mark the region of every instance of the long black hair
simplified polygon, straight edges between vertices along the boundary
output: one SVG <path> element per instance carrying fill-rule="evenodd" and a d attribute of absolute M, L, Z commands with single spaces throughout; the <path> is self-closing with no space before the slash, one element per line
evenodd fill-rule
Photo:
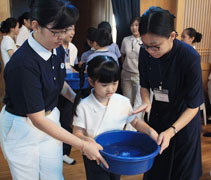
<path fill-rule="evenodd" d="M 19 28 L 23 27 L 21 26 L 24 25 L 24 20 L 29 20 L 29 12 L 25 12 L 18 18 L 19 24 Z"/>
<path fill-rule="evenodd" d="M 30 4 L 30 10 L 31 8 L 30 15 L 30 21 L 37 20 L 39 24 L 41 27 L 45 27 L 50 23 L 52 23 L 52 29 L 63 29 L 72 25 L 75 24 L 79 17 L 78 9 L 75 6 L 71 5 L 69 1 L 63 0 L 32 0 Z"/>
<path fill-rule="evenodd" d="M 193 28 L 187 28 L 184 30 L 188 33 L 187 34 L 190 38 L 194 37 L 194 39 L 192 43 L 199 42 L 200 42 L 202 38 L 202 34 L 198 32 Z"/>
<path fill-rule="evenodd" d="M 88 76 L 93 82 L 98 81 L 102 83 L 107 83 L 119 81 L 120 77 L 120 72 L 119 67 L 115 60 L 111 57 L 107 56 L 97 56 L 92 59 L 92 60 L 88 62 L 87 72 Z M 78 104 L 79 104 L 81 97 L 81 91 L 80 91 L 83 86 L 83 84 L 84 80 L 83 83 L 81 80 L 82 83 L 80 83 L 80 90 L 78 91 L 76 96 L 75 99 L 73 107 L 73 115 L 76 115 L 77 117 L 76 110 Z M 83 74 L 80 78 L 84 78 Z"/>
<path fill-rule="evenodd" d="M 171 32 L 175 31 L 174 24 L 174 20 L 175 16 L 171 14 L 168 10 L 163 9 L 159 7 L 154 7 L 152 6 L 142 15 L 140 20 L 139 29 L 140 35 L 143 35 L 148 33 L 164 37 L 169 38 Z"/>
<path fill-rule="evenodd" d="M 18 20 L 14 18 L 10 17 L 11 18 L 8 18 L 4 21 L 1 23 L 0 31 L 3 33 L 9 33 L 11 28 L 15 28 L 18 22 Z"/>

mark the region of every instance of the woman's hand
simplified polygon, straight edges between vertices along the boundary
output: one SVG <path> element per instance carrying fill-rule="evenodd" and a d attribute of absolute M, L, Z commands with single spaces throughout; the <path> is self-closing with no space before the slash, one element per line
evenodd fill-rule
<path fill-rule="evenodd" d="M 103 157 L 101 155 L 99 151 L 99 150 L 103 150 L 103 147 L 99 144 L 98 144 L 95 142 L 87 141 L 83 141 L 84 144 L 82 149 L 83 153 L 87 156 L 88 159 L 92 160 L 96 160 L 96 161 L 99 166 L 101 161 L 105 167 L 108 168 L 109 168 L 108 164 L 107 163 Z"/>
<path fill-rule="evenodd" d="M 161 135 L 158 136 L 157 143 L 157 144 L 161 146 L 160 150 L 160 154 L 162 154 L 162 153 L 169 145 L 171 139 L 174 135 L 174 131 L 173 128 L 170 128 L 166 130 L 159 134 Z"/>
<path fill-rule="evenodd" d="M 145 112 L 149 113 L 151 109 L 151 104 L 145 104 L 147 103 L 143 104 L 137 109 L 129 114 L 129 116 L 136 114 L 140 112 Z"/>

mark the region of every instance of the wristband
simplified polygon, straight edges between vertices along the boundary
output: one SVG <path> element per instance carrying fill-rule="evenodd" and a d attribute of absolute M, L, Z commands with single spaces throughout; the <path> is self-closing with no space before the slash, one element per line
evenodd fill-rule
<path fill-rule="evenodd" d="M 178 131 L 175 126 L 171 125 L 173 126 L 170 127 L 174 129 L 174 130 L 175 135 Z"/>

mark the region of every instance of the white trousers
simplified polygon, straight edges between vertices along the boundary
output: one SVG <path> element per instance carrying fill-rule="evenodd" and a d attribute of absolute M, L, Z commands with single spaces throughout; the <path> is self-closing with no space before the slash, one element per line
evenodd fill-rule
<path fill-rule="evenodd" d="M 13 180 L 63 180 L 63 176 L 62 172 L 63 168 L 62 153 L 62 142 L 59 141 L 51 137 L 45 133 L 41 131 L 34 126 L 29 118 L 22 117 L 14 115 L 6 111 L 3 106 L 0 116 L 0 137 L 1 147 L 6 160 L 8 161 L 9 166 Z M 58 109 L 54 107 L 54 110 L 47 117 L 59 125 L 59 118 L 60 114 Z"/>

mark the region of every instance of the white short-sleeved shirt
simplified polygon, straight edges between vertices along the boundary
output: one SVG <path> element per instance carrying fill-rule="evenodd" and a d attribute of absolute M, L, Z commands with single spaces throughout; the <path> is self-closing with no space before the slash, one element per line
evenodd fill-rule
<path fill-rule="evenodd" d="M 92 92 L 86 99 L 81 100 L 77 108 L 77 116 L 74 116 L 73 125 L 79 127 L 86 129 L 88 136 L 94 137 L 104 132 L 112 130 L 123 130 L 125 124 L 132 122 L 134 120 L 135 116 L 128 116 L 128 114 L 132 111 L 132 107 L 130 103 L 129 99 L 119 94 L 113 94 L 110 98 L 109 102 L 107 106 L 102 105 L 96 98 L 93 93 L 93 89 Z M 106 118 L 103 117 L 106 116 Z"/>
<path fill-rule="evenodd" d="M 124 70 L 133 73 L 139 73 L 138 68 L 139 55 L 140 47 L 141 42 L 142 44 L 141 38 L 136 38 L 132 35 L 130 36 L 128 36 L 123 39 L 121 47 L 121 53 L 126 55 L 124 60 L 123 67 Z"/>
<path fill-rule="evenodd" d="M 88 57 L 87 62 L 87 63 L 93 59 L 94 57 L 99 56 L 108 56 L 113 58 L 117 63 L 118 64 L 119 64 L 118 61 L 118 59 L 116 55 L 108 50 L 106 47 L 105 49 L 103 49 L 95 50 L 94 53 L 93 53 Z"/>
<path fill-rule="evenodd" d="M 6 35 L 5 37 L 4 35 L 1 43 L 1 51 L 2 57 L 4 64 L 5 67 L 8 62 L 10 58 L 9 53 L 8 55 L 8 50 L 13 50 L 15 52 L 17 49 L 15 42 L 9 35 Z"/>
<path fill-rule="evenodd" d="M 118 45 L 115 43 L 110 44 L 112 45 L 107 46 L 107 47 L 109 51 L 110 52 L 114 53 L 117 57 L 118 58 L 122 57 L 121 56 L 121 55 Z"/>
<path fill-rule="evenodd" d="M 76 64 L 78 60 L 77 59 L 78 50 L 74 44 L 70 42 L 67 49 L 64 51 L 66 52 L 65 59 L 65 65 L 66 71 L 67 73 L 71 73 L 72 71 L 72 67 L 70 67 L 75 65 L 73 64 Z"/>
<path fill-rule="evenodd" d="M 26 26 L 22 25 L 17 36 L 16 40 L 16 44 L 17 46 L 21 46 L 25 41 L 26 40 L 29 38 L 30 32 L 30 31 Z"/>

